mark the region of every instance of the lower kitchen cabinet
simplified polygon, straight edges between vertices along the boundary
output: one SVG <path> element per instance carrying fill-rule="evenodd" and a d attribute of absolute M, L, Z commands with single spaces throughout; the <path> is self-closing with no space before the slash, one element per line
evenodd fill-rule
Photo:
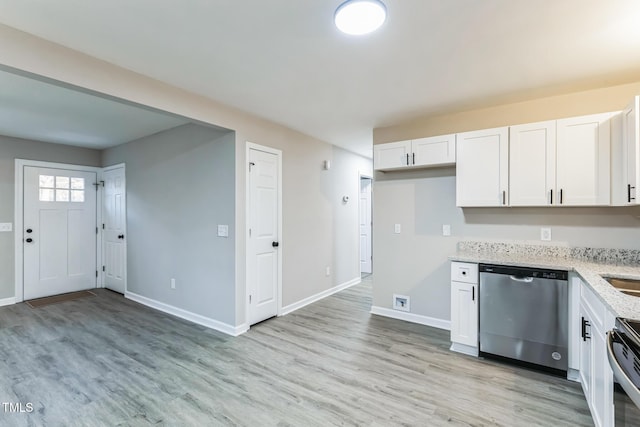
<path fill-rule="evenodd" d="M 457 352 L 478 356 L 478 264 L 452 262 L 451 267 L 451 339 L 452 343 L 451 350 Z"/>
<path fill-rule="evenodd" d="M 596 427 L 609 427 L 614 425 L 613 394 L 613 375 L 606 355 L 606 332 L 613 327 L 614 319 L 603 304 L 586 285 L 582 284 L 580 292 L 580 304 L 579 308 L 580 324 L 579 365 L 579 378 Z"/>

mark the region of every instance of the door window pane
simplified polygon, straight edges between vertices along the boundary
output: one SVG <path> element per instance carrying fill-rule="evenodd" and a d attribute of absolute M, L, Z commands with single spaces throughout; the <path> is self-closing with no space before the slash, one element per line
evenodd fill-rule
<path fill-rule="evenodd" d="M 71 190 L 71 202 L 84 202 L 84 190 Z"/>
<path fill-rule="evenodd" d="M 69 177 L 57 176 L 56 177 L 56 188 L 63 188 L 68 189 L 69 187 Z"/>
<path fill-rule="evenodd" d="M 69 190 L 66 190 L 56 189 L 56 201 L 59 202 L 68 202 L 69 200 Z"/>
<path fill-rule="evenodd" d="M 53 176 L 43 175 L 39 175 L 39 187 L 42 188 L 54 188 L 54 178 Z"/>
<path fill-rule="evenodd" d="M 39 192 L 39 199 L 40 201 L 49 202 L 53 202 L 54 200 L 54 190 L 52 189 L 40 189 Z"/>
<path fill-rule="evenodd" d="M 76 178 L 72 177 L 70 183 L 71 181 L 71 189 L 78 190 L 83 190 L 85 187 L 84 178 Z"/>

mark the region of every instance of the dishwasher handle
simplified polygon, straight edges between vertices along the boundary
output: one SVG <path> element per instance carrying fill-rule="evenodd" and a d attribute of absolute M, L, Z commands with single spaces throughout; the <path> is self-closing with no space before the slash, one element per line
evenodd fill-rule
<path fill-rule="evenodd" d="M 523 283 L 529 283 L 533 282 L 533 277 L 521 276 L 517 276 L 511 275 L 509 276 L 511 280 Z"/>

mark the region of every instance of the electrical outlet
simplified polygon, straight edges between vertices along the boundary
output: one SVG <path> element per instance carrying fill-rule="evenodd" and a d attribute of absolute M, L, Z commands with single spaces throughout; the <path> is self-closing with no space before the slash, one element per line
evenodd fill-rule
<path fill-rule="evenodd" d="M 175 278 L 171 278 L 170 283 L 170 285 L 171 289 L 176 289 L 176 282 Z"/>
<path fill-rule="evenodd" d="M 400 234 L 401 232 L 401 224 L 395 224 L 394 227 L 394 233 L 396 234 Z"/>
<path fill-rule="evenodd" d="M 325 273 L 325 274 L 328 278 L 331 274 L 331 270 L 330 266 L 326 266 Z"/>
<path fill-rule="evenodd" d="M 218 225 L 217 228 L 217 235 L 220 237 L 228 237 L 229 235 L 229 229 L 228 231 L 229 226 L 227 225 Z"/>
<path fill-rule="evenodd" d="M 448 224 L 444 224 L 442 227 L 442 232 L 443 236 L 450 236 L 451 234 L 451 226 Z"/>
<path fill-rule="evenodd" d="M 393 309 L 401 311 L 410 312 L 410 298 L 409 296 L 394 294 L 393 297 Z"/>
<path fill-rule="evenodd" d="M 549 228 L 541 228 L 540 231 L 540 239 L 543 241 L 551 241 L 551 229 Z"/>

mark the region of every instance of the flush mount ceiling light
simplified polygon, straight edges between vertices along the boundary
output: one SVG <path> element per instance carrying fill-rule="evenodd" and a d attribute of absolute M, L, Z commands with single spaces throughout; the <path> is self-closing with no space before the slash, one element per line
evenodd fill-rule
<path fill-rule="evenodd" d="M 380 27 L 384 22 L 386 18 L 386 6 L 379 0 L 347 0 L 338 7 L 335 13 L 334 18 L 335 24 L 339 30 L 347 34 L 354 35 L 363 35 L 374 31 Z"/>

